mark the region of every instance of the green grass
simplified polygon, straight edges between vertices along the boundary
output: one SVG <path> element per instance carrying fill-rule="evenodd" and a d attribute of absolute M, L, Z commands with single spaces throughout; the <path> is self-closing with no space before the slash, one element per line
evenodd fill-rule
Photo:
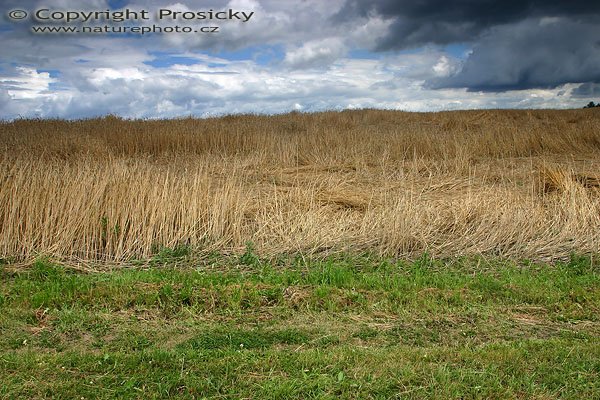
<path fill-rule="evenodd" d="M 259 259 L 250 247 L 241 257 L 214 257 L 201 263 L 193 261 L 187 251 L 162 249 L 147 269 L 131 268 L 102 273 L 84 274 L 41 260 L 25 270 L 12 271 L 9 264 L 0 267 L 0 398 L 137 398 L 370 399 L 409 398 L 572 398 L 600 398 L 600 268 L 588 257 L 574 257 L 568 262 L 549 265 L 478 259 L 431 260 L 427 255 L 413 262 L 392 261 L 369 256 L 343 256 L 321 260 L 287 256 L 272 260 Z"/>

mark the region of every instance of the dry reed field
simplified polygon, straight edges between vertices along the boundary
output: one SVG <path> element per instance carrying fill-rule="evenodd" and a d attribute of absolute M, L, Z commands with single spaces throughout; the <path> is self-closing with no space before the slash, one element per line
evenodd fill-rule
<path fill-rule="evenodd" d="M 251 241 L 259 254 L 361 252 L 409 258 L 427 252 L 435 257 L 477 255 L 546 260 L 567 256 L 570 252 L 597 253 L 600 247 L 600 109 L 553 111 L 503 110 L 427 113 L 369 110 L 271 116 L 227 116 L 223 118 L 131 121 L 110 117 L 85 121 L 21 120 L 0 123 L 0 257 L 27 261 L 42 255 L 65 261 L 125 262 L 149 257 L 162 247 L 186 246 L 198 254 L 214 251 L 239 252 Z"/>

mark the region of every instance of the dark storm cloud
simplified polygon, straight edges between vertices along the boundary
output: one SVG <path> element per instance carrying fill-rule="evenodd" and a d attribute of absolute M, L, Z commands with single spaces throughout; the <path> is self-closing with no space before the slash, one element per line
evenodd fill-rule
<path fill-rule="evenodd" d="M 534 17 L 559 17 L 586 18 L 591 15 L 600 13 L 600 2 L 594 1 L 512 0 L 508 1 L 474 0 L 451 1 L 443 0 L 425 0 L 421 1 L 407 0 L 348 0 L 334 18 L 337 21 L 344 21 L 376 14 L 394 21 L 387 35 L 378 43 L 377 50 L 403 49 L 428 44 L 443 44 L 474 41 L 481 33 L 494 26 L 511 23 Z"/>
<path fill-rule="evenodd" d="M 509 26 L 503 26 L 493 30 L 482 38 L 457 74 L 449 77 L 429 81 L 428 86 L 434 88 L 452 88 L 465 87 L 472 91 L 493 91 L 497 92 L 527 88 L 552 88 L 567 83 L 600 82 L 600 38 L 593 34 L 598 25 L 561 20 L 546 21 L 528 20 Z"/>
<path fill-rule="evenodd" d="M 376 50 L 384 51 L 419 47 L 425 45 L 445 45 L 453 43 L 472 43 L 473 51 L 464 62 L 463 68 L 452 76 L 427 80 L 426 86 L 430 88 L 466 88 L 470 91 L 500 92 L 510 90 L 541 88 L 552 88 L 568 83 L 600 83 L 600 37 L 597 30 L 600 25 L 600 1 L 547 1 L 531 0 L 513 1 L 465 0 L 452 2 L 439 0 L 410 1 L 406 0 L 348 0 L 334 19 L 340 22 L 373 15 L 378 15 L 392 21 L 388 33 L 376 44 Z M 583 85 L 572 94 L 584 96 L 591 86 L 595 92 L 597 86 Z"/>
<path fill-rule="evenodd" d="M 587 98 L 591 98 L 600 97 L 600 83 L 587 82 L 581 85 L 572 91 L 572 96 L 577 97 Z"/>

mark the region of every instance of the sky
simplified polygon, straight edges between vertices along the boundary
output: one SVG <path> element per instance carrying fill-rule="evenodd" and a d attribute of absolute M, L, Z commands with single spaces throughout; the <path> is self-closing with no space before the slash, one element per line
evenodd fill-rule
<path fill-rule="evenodd" d="M 0 119 L 31 118 L 88 118 L 110 114 L 128 118 L 150 118 L 203 117 L 240 113 L 274 113 L 371 108 L 423 111 L 500 108 L 580 108 L 590 101 L 600 101 L 600 2 L 588 1 L 391 0 L 207 0 L 203 1 L 135 0 L 2 0 L 0 28 Z M 47 28 L 80 30 L 72 33 L 33 32 Z M 118 29 L 92 33 L 83 29 Z M 128 9 L 130 13 L 122 22 L 118 17 Z M 153 32 L 140 34 L 142 27 Z M 122 30 L 136 28 L 138 32 Z"/>

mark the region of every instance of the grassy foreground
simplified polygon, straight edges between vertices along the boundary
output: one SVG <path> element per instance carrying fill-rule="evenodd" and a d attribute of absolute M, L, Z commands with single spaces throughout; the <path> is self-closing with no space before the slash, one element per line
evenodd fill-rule
<path fill-rule="evenodd" d="M 270 399 L 293 398 L 380 399 L 397 398 L 600 398 L 600 270 L 596 261 L 588 257 L 572 257 L 570 261 L 553 265 L 489 260 L 479 258 L 436 261 L 424 256 L 411 263 L 366 256 L 341 256 L 321 260 L 292 257 L 262 261 L 250 250 L 240 257 L 215 257 L 201 262 L 187 259 L 177 252 L 164 252 L 147 269 L 122 269 L 100 273 L 81 273 L 40 260 L 30 268 L 17 270 L 1 265 L 0 306 L 0 398 L 232 398 Z"/>

